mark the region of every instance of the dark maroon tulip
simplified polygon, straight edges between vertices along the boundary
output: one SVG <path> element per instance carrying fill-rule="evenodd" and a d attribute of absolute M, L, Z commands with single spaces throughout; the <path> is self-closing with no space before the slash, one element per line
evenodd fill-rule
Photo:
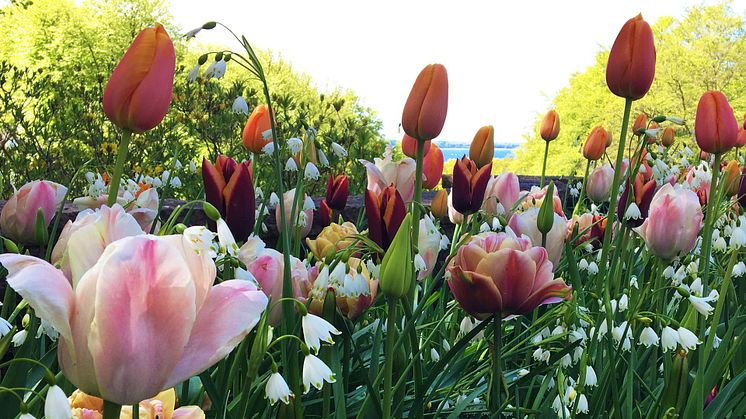
<path fill-rule="evenodd" d="M 617 206 L 617 210 L 618 218 L 631 227 L 639 227 L 647 217 L 650 205 L 656 190 L 656 181 L 651 179 L 645 182 L 643 174 L 638 173 L 633 183 L 628 180 L 625 188 L 619 199 Z M 634 192 L 634 197 L 630 200 L 629 204 L 635 203 L 639 208 L 641 216 L 639 219 L 625 219 L 625 215 L 627 208 L 627 202 L 631 187 Z"/>
<path fill-rule="evenodd" d="M 347 176 L 340 174 L 335 177 L 329 176 L 326 193 L 326 202 L 328 207 L 335 210 L 340 211 L 344 210 L 349 194 L 349 182 Z"/>
<path fill-rule="evenodd" d="M 368 234 L 370 238 L 384 250 L 388 249 L 406 214 L 406 208 L 403 200 L 400 194 L 393 185 L 383 189 L 379 196 L 370 190 L 366 190 L 365 195 L 365 199 L 366 213 L 368 221 Z"/>
<path fill-rule="evenodd" d="M 487 184 L 491 176 L 492 163 L 487 164 L 477 171 L 476 163 L 464 156 L 462 159 L 456 161 L 453 172 L 452 202 L 455 210 L 463 214 L 472 213 L 478 211 L 482 204 Z"/>
<path fill-rule="evenodd" d="M 232 158 L 220 155 L 214 167 L 208 160 L 203 159 L 202 171 L 206 200 L 217 208 L 237 241 L 245 241 L 252 232 L 255 221 L 255 211 L 256 205 L 250 164 L 246 162 L 238 164 Z"/>
<path fill-rule="evenodd" d="M 329 226 L 332 221 L 332 210 L 327 203 L 326 199 L 322 199 L 320 203 L 319 210 L 320 222 L 323 227 Z"/>

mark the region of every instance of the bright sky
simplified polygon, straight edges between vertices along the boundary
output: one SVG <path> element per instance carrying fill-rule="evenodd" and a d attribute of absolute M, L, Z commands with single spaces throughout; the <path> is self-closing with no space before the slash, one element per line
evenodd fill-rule
<path fill-rule="evenodd" d="M 320 1 L 172 0 L 171 10 L 176 22 L 186 31 L 209 20 L 221 21 L 259 48 L 269 48 L 291 63 L 295 70 L 310 74 L 321 90 L 333 90 L 335 86 L 352 89 L 366 106 L 373 108 L 384 123 L 384 133 L 388 139 L 398 139 L 402 108 L 417 74 L 426 64 L 437 62 L 446 65 L 449 77 L 449 106 L 447 119 L 440 139 L 455 142 L 469 142 L 479 127 L 490 124 L 495 126 L 495 142 L 518 142 L 529 132 L 536 117 L 547 110 L 552 97 L 567 84 L 571 74 L 581 71 L 593 63 L 597 52 L 603 47 L 610 47 L 624 22 L 639 13 L 651 24 L 664 15 L 683 16 L 687 7 L 703 3 L 691 0 L 557 1 L 465 1 L 458 5 L 452 1 L 392 1 L 388 0 L 348 1 L 340 0 Z M 224 30 L 201 31 L 196 42 L 219 43 L 239 47 Z M 746 0 L 736 0 L 731 5 L 738 14 L 746 11 Z"/>

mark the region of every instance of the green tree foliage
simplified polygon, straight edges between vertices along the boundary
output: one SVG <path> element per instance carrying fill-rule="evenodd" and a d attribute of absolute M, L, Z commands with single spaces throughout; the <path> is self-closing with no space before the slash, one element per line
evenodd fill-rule
<path fill-rule="evenodd" d="M 733 108 L 739 117 L 746 109 L 746 42 L 744 35 L 746 21 L 726 4 L 716 6 L 694 7 L 681 19 L 663 17 L 653 25 L 657 54 L 656 77 L 648 95 L 633 104 L 632 119 L 642 111 L 649 116 L 666 115 L 685 118 L 685 125 L 677 128 L 677 140 L 696 150 L 692 135 L 697 104 L 701 94 L 708 90 L 721 90 L 728 97 Z M 572 76 L 567 87 L 561 90 L 552 102 L 561 119 L 561 131 L 558 139 L 551 143 L 547 173 L 554 175 L 582 174 L 584 162 L 580 152 L 582 145 L 593 126 L 601 124 L 611 131 L 615 143 L 618 138 L 624 101 L 610 93 L 605 82 L 605 68 L 609 53 L 606 49 L 598 53 L 595 64 L 585 70 Z M 538 136 L 540 118 L 535 125 L 534 132 L 509 165 L 510 170 L 526 174 L 540 174 L 545 142 Z"/>

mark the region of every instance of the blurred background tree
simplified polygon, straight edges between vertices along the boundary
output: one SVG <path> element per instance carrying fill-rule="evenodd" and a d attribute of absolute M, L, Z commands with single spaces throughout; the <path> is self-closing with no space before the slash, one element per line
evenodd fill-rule
<path fill-rule="evenodd" d="M 647 96 L 633 104 L 632 120 L 642 111 L 649 116 L 665 115 L 683 118 L 686 124 L 677 128 L 676 141 L 682 142 L 696 151 L 696 144 L 692 137 L 696 108 L 701 94 L 708 90 L 722 90 L 739 118 L 746 109 L 746 47 L 746 22 L 741 14 L 734 12 L 727 2 L 718 6 L 694 7 L 681 19 L 663 17 L 653 25 L 657 54 L 657 60 L 655 80 Z M 559 137 L 551 143 L 547 174 L 562 175 L 582 174 L 584 163 L 580 149 L 592 127 L 600 123 L 610 130 L 616 144 L 619 135 L 624 100 L 610 93 L 605 82 L 605 69 L 608 56 L 608 48 L 598 53 L 594 65 L 570 78 L 569 85 L 558 93 L 551 105 L 560 114 L 561 130 Z M 532 134 L 509 162 L 503 164 L 510 170 L 524 174 L 540 174 L 545 142 L 538 135 L 541 119 L 539 115 Z M 613 144 L 610 150 L 617 150 Z"/>

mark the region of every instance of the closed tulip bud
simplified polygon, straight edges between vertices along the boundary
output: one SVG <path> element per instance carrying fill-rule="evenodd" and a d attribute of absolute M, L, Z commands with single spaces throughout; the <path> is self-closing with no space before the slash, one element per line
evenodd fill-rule
<path fill-rule="evenodd" d="M 583 154 L 586 159 L 593 161 L 599 160 L 603 157 L 609 137 L 608 131 L 603 127 L 599 125 L 592 129 L 585 143 L 583 150 Z"/>
<path fill-rule="evenodd" d="M 436 193 L 431 202 L 431 211 L 434 217 L 438 218 L 442 218 L 446 216 L 448 212 L 448 194 L 445 189 L 441 189 Z"/>
<path fill-rule="evenodd" d="M 271 122 L 269 112 L 267 105 L 261 104 L 255 107 L 248 119 L 242 133 L 242 141 L 245 148 L 255 154 L 261 153 L 263 148 L 269 143 L 273 141 L 272 137 L 264 134 L 271 130 Z"/>
<path fill-rule="evenodd" d="M 251 171 L 248 162 L 236 163 L 232 158 L 220 155 L 216 161 L 215 167 L 207 160 L 203 158 L 202 171 L 206 199 L 218 213 L 217 219 L 210 208 L 205 207 L 206 214 L 213 220 L 223 218 L 236 240 L 241 241 L 246 240 L 253 230 L 255 219 L 256 202 Z"/>
<path fill-rule="evenodd" d="M 609 198 L 614 175 L 614 169 L 609 165 L 604 165 L 595 168 L 591 173 L 588 178 L 586 186 L 586 194 L 594 203 L 601 203 L 607 201 Z"/>
<path fill-rule="evenodd" d="M 642 135 L 647 128 L 647 115 L 644 113 L 640 113 L 636 118 L 633 125 L 633 133 L 636 135 Z"/>
<path fill-rule="evenodd" d="M 322 199 L 320 203 L 319 210 L 319 214 L 321 225 L 325 227 L 331 224 L 332 220 L 331 221 L 332 215 L 332 209 L 328 205 L 325 199 Z"/>
<path fill-rule="evenodd" d="M 103 107 L 106 115 L 117 127 L 136 133 L 141 133 L 152 129 L 162 121 L 168 111 L 172 96 L 175 65 L 175 54 L 173 44 L 164 27 L 157 23 L 154 27 L 143 29 L 137 36 L 111 75 L 103 94 Z"/>
<path fill-rule="evenodd" d="M 452 201 L 454 209 L 461 214 L 473 213 L 479 210 L 482 204 L 487 184 L 490 178 L 492 164 L 490 163 L 478 170 L 476 164 L 468 158 L 464 157 L 456 161 L 453 173 Z"/>
<path fill-rule="evenodd" d="M 483 167 L 492 162 L 494 154 L 494 130 L 493 126 L 489 125 L 480 128 L 475 135 L 471 143 L 469 151 L 470 159 L 476 163 L 479 168 Z"/>
<path fill-rule="evenodd" d="M 542 203 L 539 212 L 537 220 L 537 227 L 540 232 L 545 235 L 551 231 L 554 221 L 554 210 L 553 201 L 549 199 L 545 199 Z M 547 194 L 548 196 L 552 196 L 554 192 L 554 185 L 553 181 L 548 185 Z"/>
<path fill-rule="evenodd" d="M 335 177 L 330 176 L 327 183 L 326 196 L 326 203 L 329 208 L 339 211 L 341 211 L 345 208 L 349 194 L 349 180 L 344 174 L 340 174 Z"/>
<path fill-rule="evenodd" d="M 411 214 L 407 214 L 398 229 L 391 243 L 383 258 L 380 270 L 379 287 L 381 291 L 387 296 L 395 298 L 400 298 L 407 294 L 413 283 L 414 277 L 413 266 L 411 262 L 413 257 L 411 235 Z"/>
<path fill-rule="evenodd" d="M 439 135 L 443 127 L 447 112 L 448 102 L 448 81 L 446 69 L 442 64 L 429 64 L 421 71 L 414 84 L 404 107 L 402 118 L 402 127 L 407 134 L 421 141 L 433 139 Z"/>
<path fill-rule="evenodd" d="M 724 170 L 724 193 L 729 197 L 737 194 L 740 182 L 741 174 L 741 170 L 736 160 L 731 160 L 727 165 Z"/>
<path fill-rule="evenodd" d="M 42 244 L 36 240 L 42 237 L 37 237 L 37 226 L 39 222 L 39 210 L 42 214 L 44 231 L 48 227 L 52 220 L 58 207 L 62 202 L 67 192 L 67 187 L 56 183 L 44 180 L 37 180 L 25 184 L 13 194 L 0 211 L 0 230 L 3 235 L 17 242 L 29 244 L 33 243 Z"/>
<path fill-rule="evenodd" d="M 746 144 L 746 130 L 741 127 L 739 127 L 736 143 L 736 147 L 740 148 L 745 146 Z"/>
<path fill-rule="evenodd" d="M 606 82 L 611 92 L 620 97 L 635 100 L 642 98 L 648 91 L 653 81 L 655 73 L 656 53 L 652 31 L 648 23 L 643 19 L 640 14 L 625 23 L 614 42 L 609 55 L 606 71 Z"/>
<path fill-rule="evenodd" d="M 542 139 L 548 142 L 556 139 L 559 133 L 560 129 L 560 118 L 555 110 L 550 110 L 544 117 L 541 124 L 540 129 L 540 135 Z"/>
<path fill-rule="evenodd" d="M 689 253 L 694 247 L 702 225 L 703 215 L 697 195 L 692 191 L 668 184 L 664 184 L 662 188 L 657 192 L 649 206 L 649 214 L 639 229 L 639 234 L 645 242 L 651 253 L 665 260 L 671 260 L 680 255 Z"/>
<path fill-rule="evenodd" d="M 423 187 L 426 189 L 433 189 L 440 183 L 442 176 L 444 165 L 444 159 L 442 150 L 435 144 L 432 145 L 429 151 L 425 156 L 423 162 Z"/>
<path fill-rule="evenodd" d="M 714 154 L 721 154 L 727 152 L 736 145 L 738 134 L 738 123 L 734 115 L 733 111 L 724 94 L 718 91 L 708 91 L 702 95 L 698 104 L 695 121 L 695 133 L 696 141 L 701 150 Z"/>
<path fill-rule="evenodd" d="M 369 189 L 365 191 L 365 199 L 366 215 L 368 219 L 368 237 L 385 250 L 388 248 L 405 216 L 406 208 L 403 199 L 395 187 L 390 186 L 383 189 L 379 195 Z"/>
<path fill-rule="evenodd" d="M 412 158 L 416 158 L 417 146 L 417 139 L 405 134 L 402 140 L 402 150 L 403 154 L 407 156 Z M 431 141 L 424 141 L 424 155 L 428 155 L 431 145 Z"/>
<path fill-rule="evenodd" d="M 673 144 L 675 137 L 675 131 L 673 127 L 666 127 L 663 131 L 663 132 L 661 136 L 661 144 L 665 147 L 669 147 Z"/>

